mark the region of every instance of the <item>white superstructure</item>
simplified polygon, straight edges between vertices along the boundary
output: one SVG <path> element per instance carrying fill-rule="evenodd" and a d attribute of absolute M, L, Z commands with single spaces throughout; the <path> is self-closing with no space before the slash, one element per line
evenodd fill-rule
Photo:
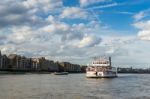
<path fill-rule="evenodd" d="M 102 57 L 98 58 L 95 58 L 93 62 L 91 64 L 90 63 L 86 69 L 86 77 L 97 78 L 112 77 L 117 77 L 117 68 L 111 66 L 111 57 L 107 58 Z"/>

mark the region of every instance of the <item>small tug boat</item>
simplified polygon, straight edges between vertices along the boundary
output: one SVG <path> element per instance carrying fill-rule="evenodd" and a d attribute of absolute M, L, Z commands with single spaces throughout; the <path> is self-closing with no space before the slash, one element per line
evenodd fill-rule
<path fill-rule="evenodd" d="M 91 78 L 110 78 L 117 77 L 117 68 L 116 67 L 112 67 L 111 64 L 111 57 L 108 58 L 104 57 L 97 58 L 95 57 L 93 62 L 87 66 L 86 71 L 86 77 Z"/>
<path fill-rule="evenodd" d="M 54 75 L 68 75 L 68 72 L 54 72 Z"/>

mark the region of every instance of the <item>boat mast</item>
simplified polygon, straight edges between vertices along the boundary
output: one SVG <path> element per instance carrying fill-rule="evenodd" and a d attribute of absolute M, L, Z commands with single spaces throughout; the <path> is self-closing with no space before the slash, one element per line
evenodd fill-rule
<path fill-rule="evenodd" d="M 111 57 L 109 57 L 110 68 L 111 66 L 112 68 L 111 63 Z"/>

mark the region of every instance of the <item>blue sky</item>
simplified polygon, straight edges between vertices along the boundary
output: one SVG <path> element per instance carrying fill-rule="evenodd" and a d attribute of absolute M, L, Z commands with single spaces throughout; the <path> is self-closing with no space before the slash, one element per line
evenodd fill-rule
<path fill-rule="evenodd" d="M 105 0 L 106 2 L 95 3 L 94 4 L 82 7 L 85 10 L 90 9 L 92 9 L 88 11 L 91 12 L 91 10 L 96 14 L 97 18 L 99 18 L 101 20 L 102 24 L 110 26 L 112 29 L 125 31 L 129 31 L 129 30 L 134 32 L 135 28 L 134 29 L 132 25 L 131 25 L 134 21 L 133 15 L 141 11 L 149 8 L 150 6 L 150 1 L 148 0 L 107 0 L 110 1 L 111 2 L 107 2 L 108 1 L 106 0 Z M 80 1 L 78 0 L 71 0 L 73 1 L 67 0 L 63 0 L 63 4 L 66 6 L 73 7 L 80 7 Z M 114 4 L 114 3 L 118 4 L 116 6 L 108 7 L 103 7 L 105 4 L 105 6 L 107 5 Z"/>
<path fill-rule="evenodd" d="M 149 48 L 150 42 L 150 1 L 148 0 L 18 0 L 14 1 L 10 0 L 6 0 L 4 1 L 0 1 L 0 48 L 3 54 L 7 54 L 14 53 L 22 55 L 29 57 L 39 57 L 43 56 L 49 59 L 57 61 L 68 61 L 74 63 L 82 64 L 86 64 L 90 62 L 91 57 L 104 55 L 112 57 L 113 63 L 114 66 L 131 67 L 129 66 L 138 67 L 149 67 L 150 63 L 149 59 L 150 53 L 149 54 L 150 46 Z"/>

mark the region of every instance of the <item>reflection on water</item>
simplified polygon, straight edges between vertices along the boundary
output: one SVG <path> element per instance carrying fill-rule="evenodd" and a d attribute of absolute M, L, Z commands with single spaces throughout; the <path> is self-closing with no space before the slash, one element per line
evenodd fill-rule
<path fill-rule="evenodd" d="M 150 75 L 146 74 L 120 74 L 118 78 L 108 79 L 90 79 L 85 77 L 85 74 L 76 74 L 62 75 L 42 74 L 27 74 L 23 75 L 0 75 L 0 99 L 150 99 L 150 82 L 149 84 L 150 79 Z"/>

